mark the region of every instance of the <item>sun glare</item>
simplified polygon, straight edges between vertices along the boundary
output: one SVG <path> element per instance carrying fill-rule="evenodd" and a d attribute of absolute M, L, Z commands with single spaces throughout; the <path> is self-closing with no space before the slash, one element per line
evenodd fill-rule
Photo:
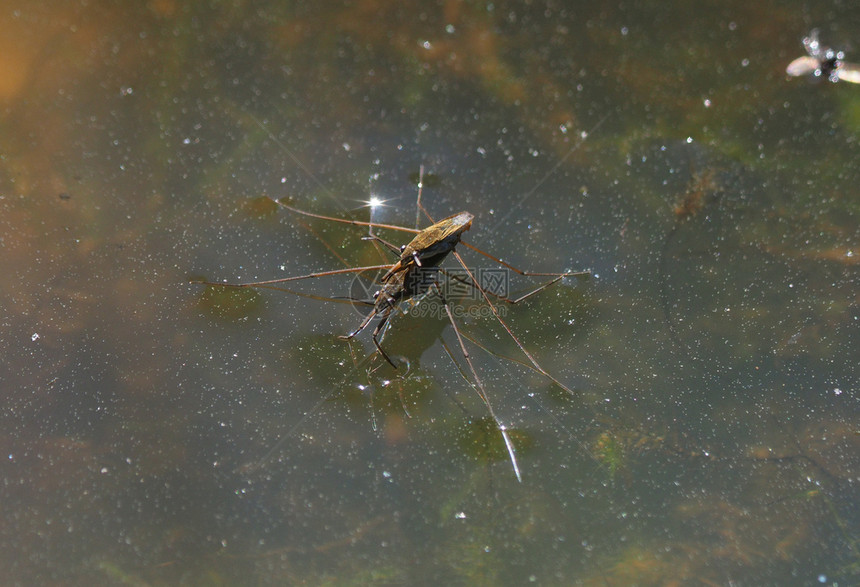
<path fill-rule="evenodd" d="M 371 197 L 365 202 L 366 206 L 371 208 L 375 208 L 384 207 L 386 200 L 384 200 L 375 195 L 371 195 Z"/>

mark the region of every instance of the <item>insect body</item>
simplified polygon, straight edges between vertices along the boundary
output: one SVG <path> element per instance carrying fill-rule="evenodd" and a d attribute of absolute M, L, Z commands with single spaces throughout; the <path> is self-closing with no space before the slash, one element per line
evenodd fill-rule
<path fill-rule="evenodd" d="M 800 57 L 794 60 L 787 66 L 786 71 L 788 75 L 796 77 L 810 75 L 817 78 L 825 78 L 834 83 L 841 80 L 853 83 L 860 83 L 860 66 L 844 61 L 845 51 L 837 51 L 820 43 L 818 29 L 814 29 L 801 41 L 808 55 Z"/>
<path fill-rule="evenodd" d="M 383 278 L 383 280 L 391 274 L 407 268 L 412 264 L 431 267 L 438 266 L 460 241 L 463 232 L 470 229 L 474 216 L 468 212 L 462 212 L 444 219 L 423 230 L 409 243 L 400 248 L 400 259 Z"/>
<path fill-rule="evenodd" d="M 439 270 L 439 266 L 460 241 L 462 234 L 470 228 L 474 216 L 467 212 L 462 212 L 439 221 L 421 231 L 408 244 L 399 248 L 400 258 L 381 278 L 382 287 L 374 295 L 374 306 L 372 310 L 355 331 L 340 338 L 345 339 L 352 338 L 361 332 L 376 315 L 381 318 L 374 330 L 372 338 L 376 347 L 384 358 L 396 368 L 393 362 L 379 344 L 379 335 L 384 329 L 392 312 L 400 302 L 425 293 L 435 281 Z"/>

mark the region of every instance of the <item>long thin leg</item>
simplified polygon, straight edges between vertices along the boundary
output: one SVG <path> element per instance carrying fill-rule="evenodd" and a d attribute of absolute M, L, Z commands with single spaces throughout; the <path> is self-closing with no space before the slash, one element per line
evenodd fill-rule
<path fill-rule="evenodd" d="M 352 220 L 316 214 L 298 209 L 282 202 L 278 200 L 274 200 L 277 204 L 295 213 L 314 218 L 331 221 L 358 226 L 381 228 L 416 234 L 422 231 L 418 229 L 413 229 L 396 225 L 373 223 L 364 221 Z"/>
<path fill-rule="evenodd" d="M 253 289 L 264 289 L 282 292 L 309 299 L 320 301 L 337 303 L 354 305 L 358 304 L 366 306 L 374 306 L 374 302 L 369 300 L 365 300 L 349 297 L 332 297 L 322 296 L 271 285 L 257 285 Z M 233 284 L 214 282 L 208 282 L 196 281 L 191 283 L 206 285 L 212 287 L 233 287 L 231 288 L 241 287 Z"/>
<path fill-rule="evenodd" d="M 343 274 L 356 273 L 373 270 L 390 269 L 391 265 L 376 265 L 374 266 L 369 266 L 319 272 L 297 276 L 288 277 L 254 282 L 235 283 L 217 282 L 212 282 L 201 280 L 193 280 L 189 283 L 217 286 L 241 288 L 242 287 L 262 287 L 274 284 L 313 278 Z"/>
<path fill-rule="evenodd" d="M 606 468 L 606 465 L 597 459 L 588 447 L 578 438 L 545 406 L 538 400 L 537 396 L 533 394 L 529 394 L 530 400 L 534 403 L 555 422 L 558 427 L 566 432 L 570 438 L 574 440 L 588 457 L 597 464 L 599 468 Z M 490 349 L 475 338 L 466 333 L 462 333 L 464 338 L 490 355 L 502 359 L 515 363 L 527 369 L 538 372 L 533 366 L 525 361 L 499 353 Z M 446 352 L 449 352 L 446 347 Z"/>
<path fill-rule="evenodd" d="M 589 270 L 573 272 L 556 273 L 538 272 L 528 272 L 521 270 L 506 262 L 466 242 L 461 240 L 460 243 L 468 248 L 521 275 L 525 276 L 540 277 L 538 276 L 551 277 L 559 276 L 563 277 L 570 276 L 591 275 Z"/>
<path fill-rule="evenodd" d="M 355 330 L 346 335 L 339 335 L 337 338 L 341 340 L 350 340 L 356 336 L 364 330 L 368 326 L 371 321 L 379 312 L 375 309 L 366 316 Z"/>
<path fill-rule="evenodd" d="M 449 320 L 452 325 L 462 353 L 471 373 L 475 383 L 474 388 L 486 406 L 490 415 L 498 427 L 504 441 L 517 481 L 522 483 L 522 479 L 513 444 L 506 427 L 499 419 L 496 415 L 489 400 L 482 382 L 472 362 L 471 358 L 458 328 L 452 312 L 448 303 L 438 286 L 435 286 L 443 302 Z"/>
<path fill-rule="evenodd" d="M 491 291 L 484 290 L 486 293 L 501 301 L 514 305 L 519 303 L 560 281 L 566 275 L 560 275 L 517 298 L 513 299 Z M 455 275 L 449 275 L 450 278 L 460 282 L 473 288 L 474 289 L 480 290 L 481 288 L 470 280 L 465 279 L 461 276 Z M 443 269 L 442 272 L 448 274 Z"/>
<path fill-rule="evenodd" d="M 381 318 L 373 332 L 371 338 L 377 349 L 383 357 L 393 368 L 397 369 L 397 366 L 384 350 L 381 345 L 380 338 L 380 333 L 383 333 L 391 314 L 393 308 L 388 308 L 384 315 Z"/>
<path fill-rule="evenodd" d="M 380 339 L 380 334 L 385 327 L 390 317 L 393 307 L 386 307 L 381 312 L 376 308 L 366 316 L 355 330 L 346 335 L 341 335 L 337 337 L 342 340 L 350 340 L 356 336 L 364 330 L 375 316 L 379 316 L 380 319 L 372 334 L 372 340 L 378 351 L 389 364 L 396 369 L 396 365 L 381 346 Z"/>
<path fill-rule="evenodd" d="M 529 360 L 536 370 L 568 393 L 575 396 L 577 394 L 545 370 L 527 350 L 510 328 L 503 320 L 496 307 L 492 302 L 486 292 L 478 286 L 478 288 L 497 320 L 503 327 L 522 352 Z M 455 249 L 452 253 L 469 276 L 477 286 L 477 282 L 474 276 L 457 251 Z"/>

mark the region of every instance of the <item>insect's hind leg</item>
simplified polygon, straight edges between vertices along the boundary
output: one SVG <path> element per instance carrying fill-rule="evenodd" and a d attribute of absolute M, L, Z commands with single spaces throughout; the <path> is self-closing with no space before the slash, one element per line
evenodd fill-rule
<path fill-rule="evenodd" d="M 466 285 L 479 292 L 485 293 L 499 300 L 513 305 L 521 302 L 549 287 L 562 280 L 566 274 L 561 274 L 553 279 L 522 295 L 516 298 L 511 298 L 482 287 L 470 279 L 465 278 L 459 275 L 449 275 L 450 278 Z"/>
<path fill-rule="evenodd" d="M 502 437 L 509 459 L 518 482 L 522 482 L 521 472 L 516 457 L 516 451 L 506 426 L 498 418 L 490 402 L 484 386 L 475 368 L 470 355 L 465 345 L 463 338 L 457 325 L 452 311 L 448 302 L 437 282 L 433 285 L 441 299 L 447 315 L 455 334 L 460 350 L 474 380 L 469 382 L 475 390 L 485 405 L 491 417 L 495 423 Z"/>

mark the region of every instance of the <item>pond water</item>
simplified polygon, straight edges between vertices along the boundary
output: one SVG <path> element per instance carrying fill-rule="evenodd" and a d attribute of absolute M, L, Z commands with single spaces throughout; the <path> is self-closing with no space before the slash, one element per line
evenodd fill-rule
<path fill-rule="evenodd" d="M 858 269 L 860 225 L 860 86 L 786 77 L 785 65 L 803 53 L 801 38 L 817 25 L 823 42 L 847 48 L 860 32 L 860 8 L 836 1 L 811 9 L 807 4 L 515 2 L 190 2 L 155 0 L 147 3 L 77 2 L 7 3 L 0 19 L 0 268 L 2 272 L 2 511 L 0 568 L 6 584 L 320 584 L 847 585 L 860 581 L 860 450 Z M 588 277 L 567 277 L 518 304 L 495 303 L 511 337 L 476 293 L 451 301 L 475 374 L 435 293 L 403 305 L 381 338 L 397 369 L 376 354 L 369 328 L 348 342 L 336 338 L 357 328 L 368 308 L 348 301 L 376 288 L 346 273 L 281 284 L 295 292 L 207 287 L 191 281 L 253 282 L 393 262 L 384 247 L 362 238 L 368 229 L 295 214 L 274 200 L 320 215 L 413 227 L 422 165 L 421 200 L 435 219 L 465 210 L 476 216 L 463 240 L 528 272 L 591 271 Z M 516 275 L 461 244 L 464 262 L 516 296 L 549 279 Z M 411 233 L 377 229 L 395 247 L 410 241 Z M 507 428 L 522 480 L 517 477 L 499 427 Z M 453 257 L 443 284 L 462 286 Z"/>

